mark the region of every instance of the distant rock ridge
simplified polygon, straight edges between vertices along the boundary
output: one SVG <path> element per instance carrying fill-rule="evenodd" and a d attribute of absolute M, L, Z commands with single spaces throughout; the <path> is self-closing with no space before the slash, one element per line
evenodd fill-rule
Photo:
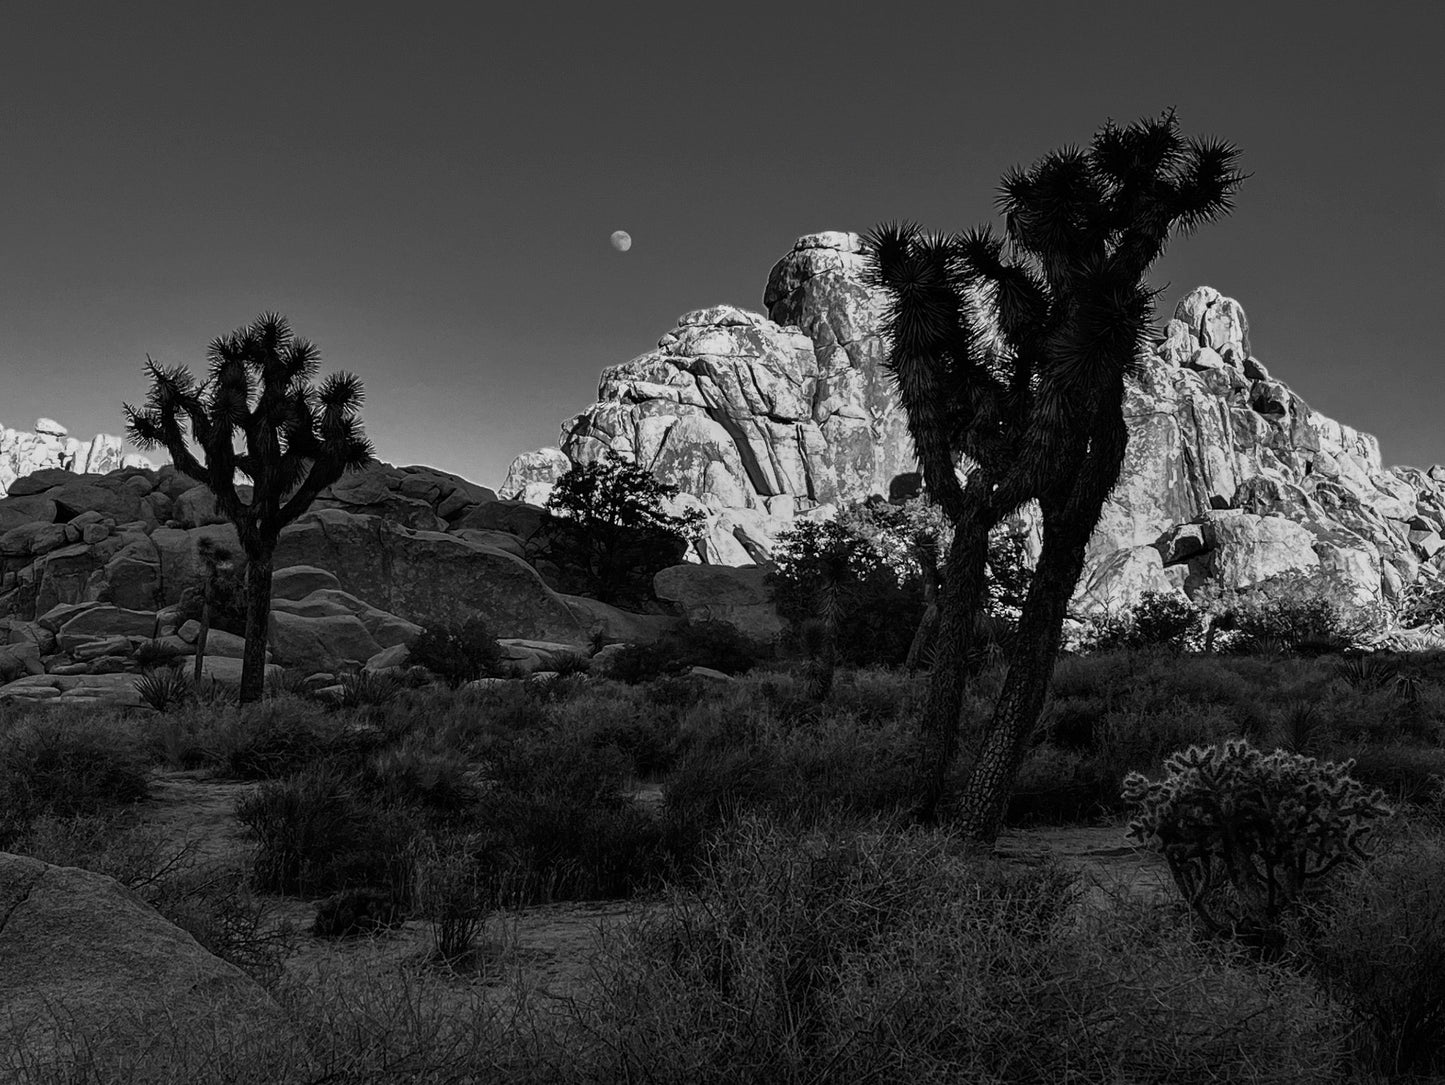
<path fill-rule="evenodd" d="M 80 474 L 104 474 L 122 467 L 152 467 L 151 462 L 143 456 L 124 452 L 122 437 L 105 434 L 98 434 L 88 442 L 69 436 L 66 427 L 50 418 L 43 417 L 36 420 L 32 431 L 18 430 L 0 426 L 0 497 L 6 496 L 12 482 L 40 470 L 57 469 Z"/>
<path fill-rule="evenodd" d="M 1314 411 L 1253 355 L 1244 308 L 1212 287 L 1202 285 L 1180 299 L 1139 379 L 1129 384 L 1125 409 L 1132 436 L 1124 471 L 1096 530 L 1073 611 L 1077 617 L 1130 605 L 1149 589 L 1196 594 L 1208 584 L 1240 589 L 1290 569 L 1320 572 L 1337 584 L 1341 600 L 1360 606 L 1395 602 L 1407 584 L 1440 576 L 1445 559 L 1445 468 L 1383 468 L 1377 439 Z M 601 372 L 597 402 L 562 425 L 560 446 L 518 456 L 499 493 L 538 504 L 567 467 L 615 451 L 682 489 L 682 502 L 706 510 L 708 529 L 695 557 L 707 563 L 739 565 L 766 559 L 778 532 L 798 517 L 830 516 L 837 504 L 888 491 L 894 476 L 917 469 L 905 423 L 884 365 L 883 296 L 864 282 L 860 236 L 854 233 L 826 232 L 803 236 L 773 268 L 764 289 L 765 314 L 724 305 L 688 313 L 645 354 Z M 1015 528 L 1038 539 L 1036 520 L 1025 511 Z"/>

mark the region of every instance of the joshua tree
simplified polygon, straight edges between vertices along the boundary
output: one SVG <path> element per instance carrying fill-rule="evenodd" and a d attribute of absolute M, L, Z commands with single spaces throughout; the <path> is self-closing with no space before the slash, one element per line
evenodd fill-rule
<path fill-rule="evenodd" d="M 1068 603 L 1082 568 L 1086 545 L 1122 465 L 1128 436 L 1122 410 L 1125 383 L 1150 335 L 1155 293 L 1143 279 L 1173 233 L 1186 233 L 1227 213 L 1243 176 L 1236 169 L 1237 149 L 1219 141 L 1182 138 L 1173 112 L 1123 127 L 1108 121 L 1086 151 L 1068 146 L 1004 177 L 999 198 L 1006 224 L 1002 238 L 988 227 L 949 236 L 927 235 L 911 224 L 879 226 L 866 240 L 873 278 L 889 295 L 890 360 L 928 489 L 954 527 L 939 603 L 938 645 L 923 726 L 929 749 L 918 816 L 933 821 L 953 754 L 976 614 L 983 603 L 989 530 L 1030 500 L 1039 501 L 1044 542 L 1009 652 L 1007 676 L 961 802 L 962 829 L 978 844 L 993 843 L 1029 736 L 1043 707 Z"/>
<path fill-rule="evenodd" d="M 356 412 L 364 400 L 361 379 L 347 372 L 334 373 L 314 388 L 320 355 L 313 343 L 294 335 L 285 317 L 265 313 L 250 325 L 213 341 L 208 350 L 209 378 L 199 386 L 186 367 L 161 367 L 148 357 L 146 371 L 152 383 L 143 408 L 125 407 L 128 435 L 141 449 L 164 448 L 179 471 L 210 487 L 219 511 L 233 522 L 246 560 L 246 627 L 240 701 L 256 701 L 262 696 L 274 553 L 281 529 L 304 513 L 319 492 L 350 470 L 370 464 L 374 450 L 362 432 Z M 252 492 L 248 502 L 237 492 L 236 472 L 252 480 Z M 200 458 L 190 450 L 192 443 L 200 448 Z"/>

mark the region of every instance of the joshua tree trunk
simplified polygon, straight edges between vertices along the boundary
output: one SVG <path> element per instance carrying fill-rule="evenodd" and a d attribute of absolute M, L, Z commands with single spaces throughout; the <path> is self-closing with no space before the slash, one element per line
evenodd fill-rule
<path fill-rule="evenodd" d="M 816 701 L 826 700 L 834 684 L 837 662 L 838 620 L 841 603 L 838 584 L 834 582 L 829 584 L 822 590 L 820 611 L 821 639 L 818 656 L 813 665 L 809 691 L 811 698 Z"/>
<path fill-rule="evenodd" d="M 946 775 L 957 748 L 961 709 L 974 637 L 975 616 L 984 598 L 988 532 L 992 526 L 980 509 L 970 508 L 957 520 L 938 599 L 938 623 L 935 656 L 930 678 L 930 687 L 921 727 L 924 741 L 922 794 L 914 815 L 922 824 L 934 824 Z"/>
<path fill-rule="evenodd" d="M 1060 643 L 1066 608 L 1082 568 L 1089 531 L 1050 531 L 1046 523 L 1043 547 L 1015 637 L 1008 670 L 979 758 L 971 769 L 959 810 L 959 824 L 965 837 L 983 848 L 992 846 L 1001 828 L 1013 782 L 1043 708 Z"/>
<path fill-rule="evenodd" d="M 934 641 L 939 621 L 938 597 L 939 593 L 938 549 L 936 538 L 921 540 L 915 548 L 915 554 L 919 564 L 924 605 L 924 610 L 908 651 L 905 664 L 908 671 L 913 674 L 920 666 L 924 656 Z"/>
<path fill-rule="evenodd" d="M 239 700 L 242 704 L 259 700 L 263 697 L 273 568 L 273 550 L 267 548 L 256 553 L 248 554 L 245 578 L 246 612 L 246 632 Z"/>

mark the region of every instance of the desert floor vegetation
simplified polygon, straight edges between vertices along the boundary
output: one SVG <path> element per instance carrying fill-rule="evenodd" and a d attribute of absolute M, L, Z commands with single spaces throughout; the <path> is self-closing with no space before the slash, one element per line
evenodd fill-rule
<path fill-rule="evenodd" d="M 399 686 L 334 705 L 279 687 L 257 704 L 183 703 L 164 711 L 15 709 L 0 719 L 0 849 L 110 875 L 268 990 L 290 1024 L 225 1044 L 155 1021 L 150 1049 L 117 1057 L 74 1022 L 63 1066 L 20 1065 L 16 1049 L 0 1044 L 0 1067 L 16 1082 L 893 1082 L 1304 1082 L 1422 1080 L 1445 1069 L 1445 796 L 1445 656 L 1271 658 L 1125 649 L 1063 658 L 1008 809 L 1008 829 L 994 857 L 969 851 L 948 823 L 922 830 L 906 816 L 920 751 L 915 726 L 927 679 L 901 670 L 841 668 L 822 701 L 805 665 L 762 664 L 730 680 L 674 674 L 630 682 L 573 675 L 473 689 Z M 1155 854 L 1126 844 L 1123 780 L 1134 771 L 1157 780 L 1176 751 L 1230 741 L 1353 764 L 1352 776 L 1390 804 L 1366 861 L 1344 864 L 1289 917 L 1287 946 L 1265 955 L 1199 926 Z M 968 694 L 958 774 L 965 773 L 1003 676 L 986 668 Z M 1104 868 L 1127 875 L 1117 884 L 1097 884 Z"/>

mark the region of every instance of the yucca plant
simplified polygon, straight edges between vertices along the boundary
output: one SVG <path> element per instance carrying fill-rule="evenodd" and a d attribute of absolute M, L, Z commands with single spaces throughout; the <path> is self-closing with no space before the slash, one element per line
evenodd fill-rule
<path fill-rule="evenodd" d="M 133 682 L 135 691 L 149 707 L 163 713 L 194 698 L 194 686 L 190 679 L 178 668 L 170 667 L 162 669 L 148 670 Z"/>
<path fill-rule="evenodd" d="M 404 688 L 402 682 L 392 675 L 368 671 L 345 675 L 340 680 L 341 691 L 340 706 L 347 707 L 381 706 L 394 701 Z"/>
<path fill-rule="evenodd" d="M 879 225 L 865 239 L 871 277 L 886 293 L 889 358 L 927 488 L 955 528 L 939 600 L 938 654 L 923 724 L 930 748 L 917 816 L 933 821 L 954 752 L 976 614 L 983 608 L 989 531 L 1029 501 L 1039 502 L 1044 540 L 1009 650 L 1009 671 L 961 801 L 960 816 L 966 837 L 992 844 L 1002 823 L 1009 792 L 1045 699 L 1067 606 L 1081 573 L 1088 541 L 1122 467 L 1129 434 L 1122 411 L 1125 387 L 1152 335 L 1154 291 L 1143 280 L 1173 234 L 1184 234 L 1227 213 L 1243 176 L 1235 168 L 1238 152 L 1226 142 L 1183 138 L 1173 111 L 1126 126 L 1106 122 L 1087 150 L 1068 146 L 1004 177 L 999 200 L 1006 221 L 1002 237 L 989 227 L 947 236 L 927 234 L 911 223 Z M 955 472 L 961 460 L 968 467 L 965 482 Z"/>
<path fill-rule="evenodd" d="M 247 326 L 214 340 L 208 349 L 209 378 L 200 385 L 184 366 L 163 367 L 147 357 L 146 372 L 152 384 L 142 408 L 124 404 L 128 436 L 141 449 L 164 448 L 178 471 L 206 485 L 214 495 L 218 510 L 234 524 L 246 561 L 245 590 L 247 611 L 240 701 L 256 701 L 262 697 L 274 554 L 281 529 L 305 512 L 319 493 L 347 472 L 373 462 L 372 445 L 363 435 L 357 413 L 364 399 L 360 378 L 347 372 L 334 373 L 315 388 L 320 356 L 314 344 L 295 335 L 284 317 L 268 312 Z M 238 490 L 237 473 L 252 480 L 249 498 Z"/>

